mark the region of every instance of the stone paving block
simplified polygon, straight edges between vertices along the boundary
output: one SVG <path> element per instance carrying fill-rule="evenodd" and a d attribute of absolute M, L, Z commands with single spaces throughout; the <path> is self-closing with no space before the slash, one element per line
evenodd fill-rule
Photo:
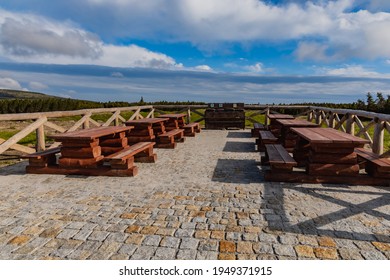
<path fill-rule="evenodd" d="M 78 248 L 83 242 L 84 241 L 78 240 L 65 240 L 60 247 L 60 249 L 70 249 L 74 250 Z"/>
<path fill-rule="evenodd" d="M 218 258 L 219 253 L 218 252 L 208 251 L 197 251 L 196 258 L 194 259 L 199 260 L 217 260 Z"/>
<path fill-rule="evenodd" d="M 152 259 L 157 260 L 174 260 L 176 256 L 176 249 L 171 248 L 167 248 L 159 247 L 156 251 L 154 257 L 153 255 Z"/>
<path fill-rule="evenodd" d="M 382 252 L 386 252 L 390 251 L 390 243 L 376 242 L 372 242 L 372 243 L 376 248 Z"/>
<path fill-rule="evenodd" d="M 257 260 L 257 255 L 253 254 L 238 254 L 237 256 L 237 260 Z"/>
<path fill-rule="evenodd" d="M 222 253 L 235 253 L 236 251 L 236 244 L 234 242 L 228 241 L 220 241 L 219 244 L 219 251 Z"/>
<path fill-rule="evenodd" d="M 132 260 L 150 260 L 154 255 L 156 251 L 157 247 L 149 246 L 141 246 L 137 248 L 137 249 L 130 258 Z"/>
<path fill-rule="evenodd" d="M 128 255 L 120 254 L 115 254 L 111 256 L 110 256 L 109 260 L 128 260 L 129 258 L 129 256 Z"/>
<path fill-rule="evenodd" d="M 78 229 L 63 229 L 56 237 L 56 238 L 65 239 L 69 239 L 76 235 L 79 231 Z"/>
<path fill-rule="evenodd" d="M 211 238 L 214 239 L 222 240 L 225 239 L 225 232 L 223 231 L 222 231 L 215 230 L 211 231 Z"/>
<path fill-rule="evenodd" d="M 208 239 L 206 240 L 200 240 L 198 248 L 198 251 L 218 251 L 219 243 L 219 241 L 217 240 L 212 240 Z"/>
<path fill-rule="evenodd" d="M 31 238 L 31 236 L 27 235 L 19 235 L 17 236 L 16 236 L 10 240 L 9 239 L 8 244 L 18 245 L 19 246 L 27 243 Z"/>
<path fill-rule="evenodd" d="M 88 241 L 84 241 L 78 248 L 80 250 L 92 251 L 96 251 L 102 244 L 102 243 L 98 241 L 86 240 Z"/>
<path fill-rule="evenodd" d="M 318 248 L 314 248 L 314 252 L 317 258 L 322 259 L 328 259 L 333 260 L 338 259 L 338 254 L 336 249 L 335 248 L 323 247 L 316 247 Z"/>
<path fill-rule="evenodd" d="M 308 245 L 296 245 L 294 248 L 296 253 L 299 259 L 300 258 L 315 258 L 315 256 L 314 252 L 313 247 L 312 247 Z"/>
<path fill-rule="evenodd" d="M 196 250 L 198 246 L 200 240 L 195 238 L 188 238 L 186 237 L 181 239 L 181 243 L 179 248 L 181 249 L 185 249 Z"/>
<path fill-rule="evenodd" d="M 146 235 L 142 243 L 143 246 L 159 246 L 160 242 L 162 238 L 161 236 L 157 235 Z"/>
<path fill-rule="evenodd" d="M 296 255 L 295 251 L 293 246 L 289 245 L 277 244 L 273 244 L 273 246 L 274 250 L 277 255 L 286 256 L 288 256 L 295 257 Z"/>
<path fill-rule="evenodd" d="M 93 252 L 92 251 L 80 250 L 77 249 L 72 252 L 72 253 L 67 256 L 68 259 L 75 260 L 85 260 L 89 258 Z"/>
<path fill-rule="evenodd" d="M 164 247 L 173 248 L 178 248 L 181 241 L 181 239 L 179 238 L 168 236 L 164 236 L 166 237 L 163 237 L 160 243 L 160 246 Z"/>
<path fill-rule="evenodd" d="M 226 240 L 241 241 L 242 239 L 243 234 L 239 232 L 226 232 Z"/>
<path fill-rule="evenodd" d="M 175 232 L 176 232 L 176 228 L 158 228 L 158 229 L 155 233 L 156 235 L 169 236 L 174 236 Z"/>
<path fill-rule="evenodd" d="M 258 242 L 253 244 L 253 250 L 258 254 L 274 254 L 274 250 L 273 249 L 272 244 L 270 244 L 262 242 Z"/>
<path fill-rule="evenodd" d="M 221 260 L 235 260 L 236 258 L 235 254 L 221 253 L 218 255 L 218 259 Z"/>
<path fill-rule="evenodd" d="M 174 235 L 176 237 L 191 237 L 193 236 L 195 231 L 192 229 L 177 229 Z"/>
<path fill-rule="evenodd" d="M 139 247 L 133 244 L 124 244 L 119 248 L 118 252 L 119 254 L 128 256 L 127 260 L 128 258 L 129 260 L 129 256 L 133 255 L 133 254 L 137 249 Z"/>
<path fill-rule="evenodd" d="M 45 229 L 39 236 L 43 238 L 55 238 L 61 231 L 61 229 L 59 228 L 47 228 L 49 229 Z"/>
<path fill-rule="evenodd" d="M 184 250 L 180 249 L 177 254 L 176 260 L 195 260 L 198 252 L 195 250 Z"/>
<path fill-rule="evenodd" d="M 360 250 L 356 248 L 347 248 L 343 247 L 343 248 L 338 249 L 341 259 L 346 260 L 362 260 L 364 259 L 360 253 Z"/>
<path fill-rule="evenodd" d="M 86 224 L 86 222 L 72 222 L 66 226 L 66 229 L 79 229 L 79 230 L 83 228 Z"/>
<path fill-rule="evenodd" d="M 31 226 L 33 227 L 29 227 L 25 229 L 22 233 L 24 235 L 38 235 L 44 231 L 44 228 L 37 226 Z"/>
<path fill-rule="evenodd" d="M 363 250 L 359 253 L 361 253 L 364 258 L 364 259 L 369 260 L 386 260 L 386 259 L 385 255 L 380 252 L 376 250 L 370 251 L 365 251 Z"/>
<path fill-rule="evenodd" d="M 124 243 L 125 241 L 129 236 L 130 235 L 122 232 L 111 232 L 106 239 L 106 241 L 111 242 L 117 242 Z"/>
<path fill-rule="evenodd" d="M 100 241 L 104 241 L 107 237 L 109 234 L 109 232 L 103 231 L 93 231 L 88 237 L 87 239 L 89 240 Z"/>
<path fill-rule="evenodd" d="M 198 230 L 196 231 L 195 232 L 195 238 L 202 239 L 206 239 L 210 237 L 211 233 L 211 231 L 205 230 Z"/>
<path fill-rule="evenodd" d="M 252 242 L 240 241 L 242 242 L 237 242 L 237 249 L 236 249 L 238 253 L 243 254 L 252 254 L 254 252 L 252 246 Z"/>
<path fill-rule="evenodd" d="M 320 236 L 322 237 L 318 237 L 318 242 L 319 246 L 326 247 L 336 247 L 336 243 L 335 242 L 332 238 L 324 236 Z"/>
<path fill-rule="evenodd" d="M 130 234 L 126 240 L 125 243 L 129 244 L 133 244 L 140 245 L 144 239 L 145 237 L 145 235 L 139 234 Z"/>

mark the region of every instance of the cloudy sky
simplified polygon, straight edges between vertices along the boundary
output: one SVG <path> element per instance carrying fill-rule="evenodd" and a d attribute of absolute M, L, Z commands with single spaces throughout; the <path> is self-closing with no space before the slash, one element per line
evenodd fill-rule
<path fill-rule="evenodd" d="M 75 98 L 102 101 L 138 101 L 141 96 L 147 101 L 169 100 L 217 102 L 228 101 L 252 103 L 344 102 L 351 102 L 364 97 L 367 92 L 390 94 L 390 0 L 314 0 L 310 1 L 286 0 L 142 0 L 58 0 L 54 1 L 34 0 L 0 0 L 0 88 L 22 89 Z"/>

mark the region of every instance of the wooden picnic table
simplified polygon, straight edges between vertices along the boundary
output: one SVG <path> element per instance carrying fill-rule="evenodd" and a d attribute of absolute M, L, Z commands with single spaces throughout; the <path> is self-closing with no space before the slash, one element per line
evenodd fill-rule
<path fill-rule="evenodd" d="M 270 123 L 268 126 L 268 130 L 270 130 L 275 136 L 279 138 L 281 135 L 281 126 L 277 121 L 277 120 L 286 119 L 295 119 L 295 117 L 291 115 L 285 114 L 269 114 L 267 116 L 270 121 Z"/>
<path fill-rule="evenodd" d="M 279 141 L 285 148 L 288 152 L 293 152 L 294 149 L 296 144 L 297 139 L 297 135 L 291 131 L 291 128 L 296 127 L 319 127 L 319 124 L 313 123 L 306 120 L 300 119 L 276 119 L 275 122 L 281 126 L 280 131 L 280 137 Z"/>
<path fill-rule="evenodd" d="M 143 119 L 133 120 L 125 122 L 125 126 L 133 126 L 134 128 L 127 134 L 127 138 L 129 143 L 135 143 L 147 141 L 151 142 L 155 141 L 156 137 L 157 136 L 166 132 L 165 126 L 164 122 L 168 121 L 170 118 L 145 118 Z"/>
<path fill-rule="evenodd" d="M 133 129 L 133 126 L 108 126 L 63 133 L 50 136 L 53 139 L 61 143 L 60 147 L 50 149 L 24 156 L 29 159 L 29 164 L 26 168 L 27 173 L 44 174 L 83 175 L 90 176 L 135 176 L 138 171 L 138 167 L 134 165 L 134 161 L 141 162 L 156 162 L 156 156 L 153 152 L 153 147 L 156 143 L 148 142 L 142 142 L 129 146 L 126 134 Z M 60 154 L 57 165 L 56 154 Z M 106 162 L 109 164 L 102 165 Z"/>
<path fill-rule="evenodd" d="M 188 115 L 181 113 L 176 113 L 172 114 L 163 114 L 158 116 L 158 118 L 168 118 L 168 119 L 165 123 L 165 127 L 166 131 L 169 131 L 180 128 L 183 128 L 185 124 L 185 117 Z"/>
<path fill-rule="evenodd" d="M 126 137 L 126 133 L 131 130 L 134 126 L 108 126 L 106 127 L 99 127 L 77 131 L 67 132 L 50 136 L 52 138 L 56 141 L 61 143 L 61 147 L 60 151 L 61 155 L 58 162 L 60 168 L 95 168 L 103 163 L 104 156 L 117 152 L 128 146 L 128 142 Z"/>
<path fill-rule="evenodd" d="M 306 170 L 309 175 L 342 176 L 359 175 L 359 166 L 357 160 L 357 156 L 353 149 L 362 147 L 370 141 L 330 128 L 320 128 L 294 127 L 290 129 L 300 137 L 293 153 L 294 159 L 298 162 L 298 166 L 305 166 Z"/>

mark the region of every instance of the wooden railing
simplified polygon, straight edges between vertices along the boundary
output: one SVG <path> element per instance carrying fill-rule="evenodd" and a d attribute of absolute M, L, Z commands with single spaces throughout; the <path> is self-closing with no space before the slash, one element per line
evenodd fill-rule
<path fill-rule="evenodd" d="M 74 131 L 78 129 L 83 129 L 91 127 L 108 126 L 112 124 L 117 125 L 129 120 L 144 118 L 144 116 L 140 113 L 146 111 L 146 117 L 150 117 L 154 116 L 154 110 L 153 106 L 136 106 L 132 107 L 91 109 L 72 111 L 63 111 L 36 113 L 16 114 L 0 114 L 0 121 L 5 121 L 9 122 L 16 121 L 31 121 L 33 122 L 7 140 L 0 138 L 0 154 L 2 154 L 9 149 L 16 150 L 25 153 L 32 153 L 37 151 L 41 151 L 47 149 L 45 128 L 49 128 L 53 131 L 62 133 L 68 131 Z M 81 118 L 73 124 L 70 128 L 66 128 L 55 123 L 53 120 L 68 117 L 73 117 L 75 116 L 80 116 Z M 33 148 L 18 144 L 18 142 L 35 131 L 36 135 L 36 144 L 35 149 Z M 104 123 L 100 123 L 94 120 L 93 116 L 99 114 L 112 114 Z M 125 112 L 131 113 L 130 118 L 126 120 L 121 114 Z M 59 145 L 59 143 L 52 143 L 49 148 L 55 147 Z"/>
<path fill-rule="evenodd" d="M 0 115 L 0 121 L 33 121 L 32 123 L 7 140 L 0 138 L 0 154 L 4 153 L 7 149 L 12 149 L 27 153 L 44 150 L 47 146 L 46 141 L 47 134 L 44 128 L 49 128 L 53 131 L 60 132 L 71 131 L 97 126 L 119 125 L 128 120 L 152 117 L 156 114 L 161 114 L 169 112 L 183 113 L 187 113 L 187 122 L 191 121 L 200 122 L 204 120 L 204 110 L 208 107 L 205 105 L 155 105 L 153 106 L 140 106 L 117 108 L 111 108 L 69 111 L 22 114 L 6 114 Z M 301 117 L 313 122 L 329 127 L 341 130 L 347 133 L 368 139 L 373 152 L 387 156 L 389 153 L 384 145 L 385 134 L 390 134 L 390 115 L 355 110 L 337 109 L 309 106 L 275 105 L 245 105 L 246 119 L 250 124 L 258 122 L 255 117 L 261 116 L 265 123 L 268 124 L 268 115 L 274 113 L 287 113 L 292 112 L 297 117 Z M 81 118 L 69 128 L 65 128 L 53 122 L 52 119 L 57 119 L 73 116 L 80 116 Z M 35 130 L 36 136 L 36 145 L 35 149 L 17 143 Z M 108 113 L 112 115 L 103 123 L 99 123 L 93 119 L 93 115 L 104 114 Z M 126 120 L 121 114 L 125 112 L 130 112 L 131 116 Z M 50 147 L 58 146 L 58 143 L 51 143 Z"/>

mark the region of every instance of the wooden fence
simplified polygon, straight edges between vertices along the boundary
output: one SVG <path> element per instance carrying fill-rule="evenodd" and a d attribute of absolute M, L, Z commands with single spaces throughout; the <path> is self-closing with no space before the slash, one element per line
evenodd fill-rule
<path fill-rule="evenodd" d="M 47 148 L 45 127 L 58 132 L 72 131 L 92 127 L 115 125 L 119 125 L 128 120 L 152 117 L 156 114 L 161 114 L 169 112 L 183 113 L 187 113 L 187 121 L 193 121 L 200 122 L 204 120 L 204 110 L 208 107 L 205 105 L 155 105 L 153 106 L 140 106 L 117 108 L 111 108 L 56 112 L 21 114 L 6 114 L 0 115 L 0 121 L 33 121 L 32 123 L 7 140 L 0 138 L 0 154 L 4 153 L 7 149 L 12 149 L 27 153 L 43 150 Z M 385 134 L 390 134 L 390 115 L 355 110 L 337 109 L 309 106 L 299 106 L 279 105 L 275 106 L 265 105 L 245 105 L 246 119 L 249 123 L 257 123 L 256 116 L 264 116 L 264 122 L 268 124 L 268 115 L 274 113 L 285 113 L 292 112 L 297 117 L 301 117 L 324 126 L 331 127 L 369 140 L 372 151 L 378 154 L 388 155 L 389 151 L 384 154 L 385 150 L 384 144 Z M 54 123 L 51 119 L 56 119 L 73 116 L 80 116 L 81 118 L 69 128 L 65 128 Z M 17 143 L 35 130 L 36 136 L 36 145 L 35 149 Z M 93 115 L 104 114 L 108 113 L 112 115 L 103 123 L 99 123 L 93 119 Z M 121 113 L 130 112 L 131 116 L 126 120 Z M 59 143 L 52 143 L 49 147 L 55 147 Z"/>
<path fill-rule="evenodd" d="M 147 113 L 146 117 L 150 117 L 154 116 L 154 110 L 153 106 L 136 106 L 132 107 L 112 108 L 93 109 L 72 111 L 62 111 L 38 113 L 18 114 L 0 114 L 0 121 L 31 121 L 33 122 L 7 140 L 0 138 L 0 154 L 2 154 L 9 149 L 16 150 L 25 153 L 32 153 L 38 151 L 46 150 L 46 137 L 45 128 L 49 128 L 53 131 L 62 133 L 68 131 L 74 131 L 78 129 L 84 129 L 92 127 L 107 126 L 112 125 L 110 124 L 119 125 L 127 120 L 120 114 L 126 112 L 130 112 L 131 116 L 128 120 L 144 118 L 141 112 L 146 111 Z M 69 128 L 65 128 L 53 122 L 52 120 L 68 117 L 74 117 L 78 116 L 82 117 L 73 125 Z M 36 136 L 36 149 L 19 144 L 16 144 L 35 130 Z M 99 114 L 112 114 L 105 123 L 100 123 L 94 120 L 93 116 Z M 60 143 L 52 143 L 50 148 L 56 147 Z"/>

